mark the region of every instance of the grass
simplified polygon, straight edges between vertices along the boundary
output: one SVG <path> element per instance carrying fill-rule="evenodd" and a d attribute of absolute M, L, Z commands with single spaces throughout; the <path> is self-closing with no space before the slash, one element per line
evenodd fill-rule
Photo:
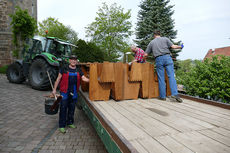
<path fill-rule="evenodd" d="M 8 67 L 8 65 L 3 65 L 5 66 L 0 67 L 0 73 L 1 73 L 5 74 Z"/>

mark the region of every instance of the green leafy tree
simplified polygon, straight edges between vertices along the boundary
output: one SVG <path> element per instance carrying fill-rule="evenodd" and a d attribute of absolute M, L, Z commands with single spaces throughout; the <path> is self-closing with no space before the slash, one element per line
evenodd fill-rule
<path fill-rule="evenodd" d="M 78 35 L 70 26 L 66 26 L 62 23 L 58 21 L 59 20 L 51 17 L 50 17 L 40 22 L 39 21 L 39 25 L 38 32 L 39 30 L 39 35 L 44 36 L 56 37 L 60 39 L 67 40 L 65 41 L 70 41 L 71 43 L 76 44 L 78 40 Z M 48 32 L 46 35 L 46 31 Z"/>
<path fill-rule="evenodd" d="M 189 59 L 185 60 L 180 60 L 176 63 L 178 63 L 178 69 L 175 71 L 177 83 L 180 84 L 182 84 L 183 80 L 183 78 L 187 75 L 185 74 L 191 71 L 191 70 L 195 65 L 194 66 L 194 61 L 190 60 L 192 59 Z"/>
<path fill-rule="evenodd" d="M 77 48 L 73 51 L 78 57 L 79 61 L 84 63 L 89 62 L 103 62 L 104 60 L 104 52 L 97 46 L 96 45 L 96 44 L 92 42 L 88 42 L 88 43 L 83 40 L 79 39 L 77 43 Z"/>
<path fill-rule="evenodd" d="M 21 58 L 22 56 L 22 52 L 20 52 L 24 46 L 25 47 L 26 47 L 25 42 L 27 38 L 33 37 L 37 29 L 37 24 L 35 19 L 29 15 L 28 10 L 23 10 L 19 7 L 17 5 L 15 13 L 9 15 L 12 19 L 11 23 L 12 27 L 13 37 L 13 44 L 14 44 L 16 49 L 15 49 L 13 53 L 15 57 L 17 57 Z"/>
<path fill-rule="evenodd" d="M 190 71 L 186 72 L 185 73 L 183 80 L 182 78 L 182 83 L 185 87 L 187 93 L 191 95 L 214 100 L 220 100 L 220 101 L 229 103 L 230 101 L 230 57 L 222 56 L 215 56 L 211 59 L 207 59 L 202 62 L 203 61 L 195 61 L 195 65 Z"/>
<path fill-rule="evenodd" d="M 174 21 L 172 18 L 174 11 L 172 10 L 173 6 L 169 4 L 170 0 L 142 0 L 140 6 L 140 10 L 138 14 L 138 18 L 136 30 L 136 42 L 141 48 L 145 50 L 150 41 L 153 39 L 153 33 L 156 29 L 161 31 L 161 35 L 167 37 L 171 40 L 175 39 L 177 34 L 177 32 L 174 28 Z M 175 61 L 178 54 L 181 50 L 171 50 L 172 53 L 174 61 Z M 172 42 L 175 44 L 181 43 L 179 42 Z"/>
<path fill-rule="evenodd" d="M 95 19 L 95 21 L 90 24 L 86 29 L 87 37 L 91 37 L 91 40 L 97 44 L 101 49 L 105 51 L 105 60 L 110 61 L 117 61 L 117 58 L 121 56 L 121 52 L 124 52 L 125 48 L 127 45 L 127 40 L 132 33 L 130 29 L 131 29 L 131 23 L 129 20 L 131 16 L 130 11 L 124 12 L 124 9 L 119 6 L 115 3 L 110 6 L 110 7 L 105 3 L 102 4 L 104 5 L 98 9 L 97 15 L 98 15 Z"/>

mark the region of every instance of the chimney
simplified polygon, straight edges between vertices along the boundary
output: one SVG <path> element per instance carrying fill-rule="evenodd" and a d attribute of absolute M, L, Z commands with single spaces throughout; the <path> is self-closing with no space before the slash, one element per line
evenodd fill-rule
<path fill-rule="evenodd" d="M 215 49 L 213 47 L 212 52 L 212 54 L 215 54 Z"/>

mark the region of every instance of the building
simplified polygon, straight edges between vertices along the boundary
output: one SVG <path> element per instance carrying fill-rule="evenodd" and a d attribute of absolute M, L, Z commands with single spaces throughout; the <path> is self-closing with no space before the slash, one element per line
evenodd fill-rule
<path fill-rule="evenodd" d="M 7 64 L 10 64 L 13 60 L 12 52 L 13 48 L 12 39 L 12 35 L 10 23 L 11 23 L 11 19 L 9 16 L 9 14 L 13 14 L 15 11 L 15 7 L 18 6 L 23 9 L 27 9 L 30 15 L 36 19 L 37 21 L 37 0 L 0 0 L 0 67 Z"/>
<path fill-rule="evenodd" d="M 215 55 L 219 55 L 230 56 L 230 46 L 226 47 L 220 48 L 211 49 L 209 50 L 204 58 L 204 59 L 209 58 L 210 58 Z"/>

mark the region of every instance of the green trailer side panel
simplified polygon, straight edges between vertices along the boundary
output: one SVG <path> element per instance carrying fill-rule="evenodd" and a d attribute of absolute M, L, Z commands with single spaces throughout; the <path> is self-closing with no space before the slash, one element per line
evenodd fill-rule
<path fill-rule="evenodd" d="M 109 134 L 102 125 L 96 116 L 93 112 L 89 107 L 84 98 L 79 94 L 78 101 L 79 102 L 80 102 L 83 109 L 85 113 L 88 117 L 89 118 L 91 123 L 95 129 L 97 133 L 101 139 L 104 144 L 106 148 L 109 153 L 122 153 L 118 146 L 114 141 Z"/>

